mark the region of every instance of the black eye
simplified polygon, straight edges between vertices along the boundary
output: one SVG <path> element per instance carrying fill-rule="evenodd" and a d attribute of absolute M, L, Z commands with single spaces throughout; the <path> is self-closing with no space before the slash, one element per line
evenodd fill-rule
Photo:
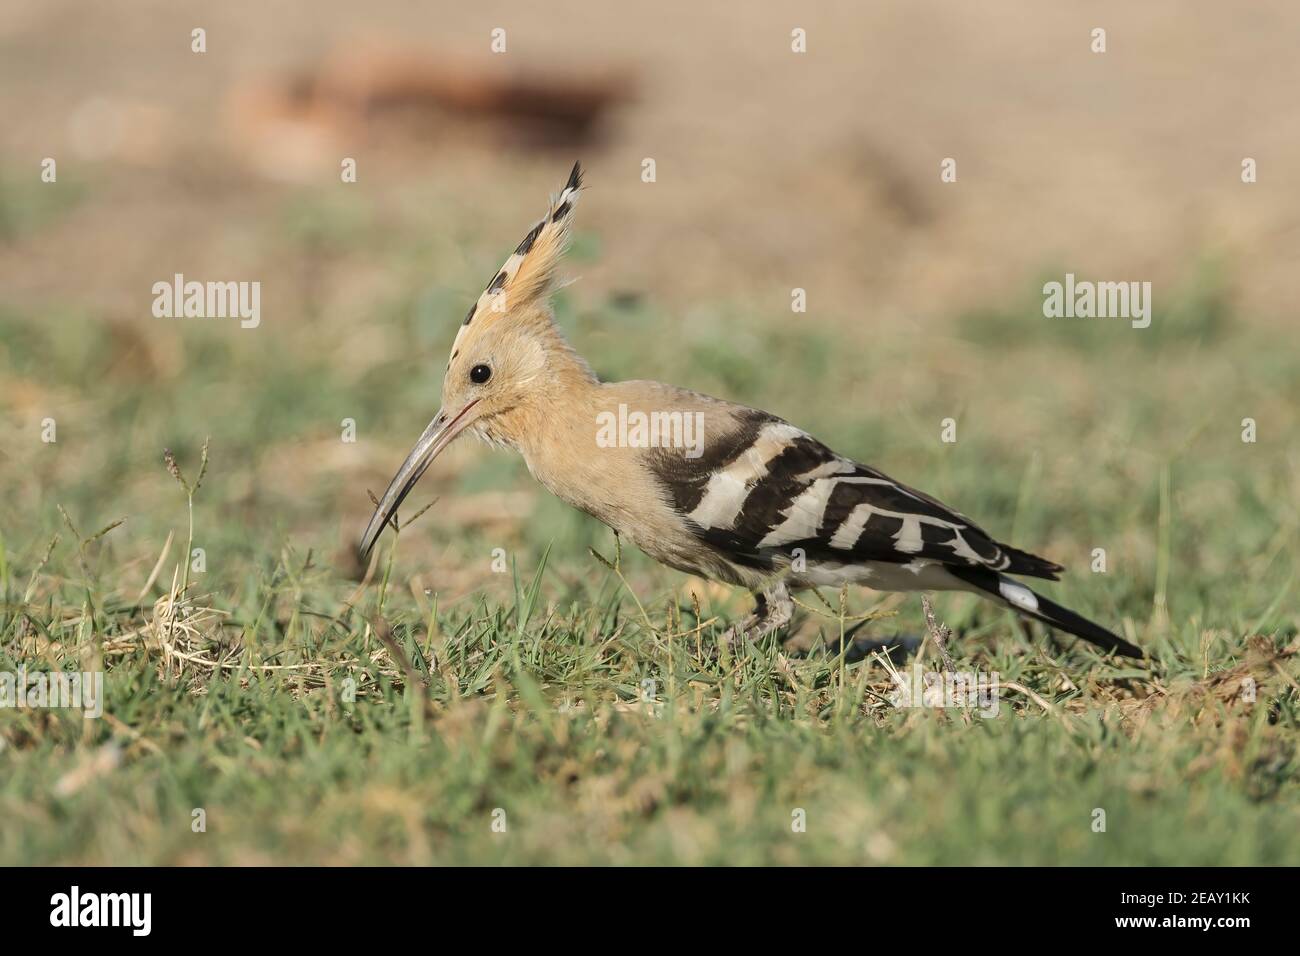
<path fill-rule="evenodd" d="M 482 384 L 488 381 L 492 373 L 489 366 L 482 364 L 478 364 L 473 367 L 470 372 L 470 377 L 471 381 L 477 384 Z"/>

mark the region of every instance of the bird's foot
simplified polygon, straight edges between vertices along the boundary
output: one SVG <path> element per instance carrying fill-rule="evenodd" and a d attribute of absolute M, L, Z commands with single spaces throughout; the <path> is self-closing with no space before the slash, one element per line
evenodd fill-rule
<path fill-rule="evenodd" d="M 747 641 L 757 640 L 762 635 L 754 628 L 759 618 L 752 614 L 729 627 L 723 634 L 722 640 L 730 648 L 735 648 Z"/>
<path fill-rule="evenodd" d="M 787 625 L 793 617 L 794 604 L 784 583 L 779 582 L 771 587 L 755 595 L 756 605 L 755 612 L 735 624 L 724 633 L 723 638 L 729 648 L 735 648 L 747 641 L 755 641 Z"/>

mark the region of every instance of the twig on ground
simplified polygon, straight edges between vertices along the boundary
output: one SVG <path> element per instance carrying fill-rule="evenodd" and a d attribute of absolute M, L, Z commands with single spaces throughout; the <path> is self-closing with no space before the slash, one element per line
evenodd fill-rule
<path fill-rule="evenodd" d="M 928 630 L 939 650 L 943 659 L 945 670 L 950 675 L 956 671 L 948 649 L 947 641 L 951 633 L 947 626 L 938 622 L 928 594 L 923 593 L 921 599 Z"/>

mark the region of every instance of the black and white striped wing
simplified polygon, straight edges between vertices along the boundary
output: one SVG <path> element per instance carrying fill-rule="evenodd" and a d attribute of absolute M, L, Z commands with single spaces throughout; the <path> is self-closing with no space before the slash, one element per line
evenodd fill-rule
<path fill-rule="evenodd" d="M 975 567 L 1055 579 L 1060 566 L 997 542 L 971 521 L 933 498 L 897 482 L 878 471 L 838 455 L 806 433 L 766 413 L 750 410 L 732 417 L 732 426 L 724 436 L 712 435 L 702 455 L 694 460 L 667 448 L 654 451 L 649 463 L 693 534 L 737 564 L 762 569 L 780 568 L 799 548 L 809 561 L 910 563 L 919 559 L 947 565 Z"/>

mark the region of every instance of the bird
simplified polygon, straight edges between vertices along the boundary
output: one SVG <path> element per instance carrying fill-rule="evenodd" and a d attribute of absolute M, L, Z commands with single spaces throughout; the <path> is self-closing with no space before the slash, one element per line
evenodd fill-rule
<path fill-rule="evenodd" d="M 932 497 L 829 448 L 811 434 L 768 412 L 654 381 L 603 382 L 560 331 L 550 301 L 584 184 L 581 164 L 576 162 L 566 182 L 467 312 L 454 338 L 442 383 L 441 405 L 377 502 L 358 549 L 364 563 L 406 496 L 441 452 L 466 431 L 490 445 L 519 452 L 533 478 L 560 499 L 602 522 L 655 560 L 672 568 L 751 591 L 755 610 L 727 633 L 727 640 L 756 640 L 789 625 L 795 608 L 791 590 L 853 584 L 879 591 L 968 591 L 1118 655 L 1141 658 L 1142 651 L 1119 635 L 1027 587 L 1018 577 L 1058 580 L 1063 566 L 998 541 L 970 519 Z"/>

